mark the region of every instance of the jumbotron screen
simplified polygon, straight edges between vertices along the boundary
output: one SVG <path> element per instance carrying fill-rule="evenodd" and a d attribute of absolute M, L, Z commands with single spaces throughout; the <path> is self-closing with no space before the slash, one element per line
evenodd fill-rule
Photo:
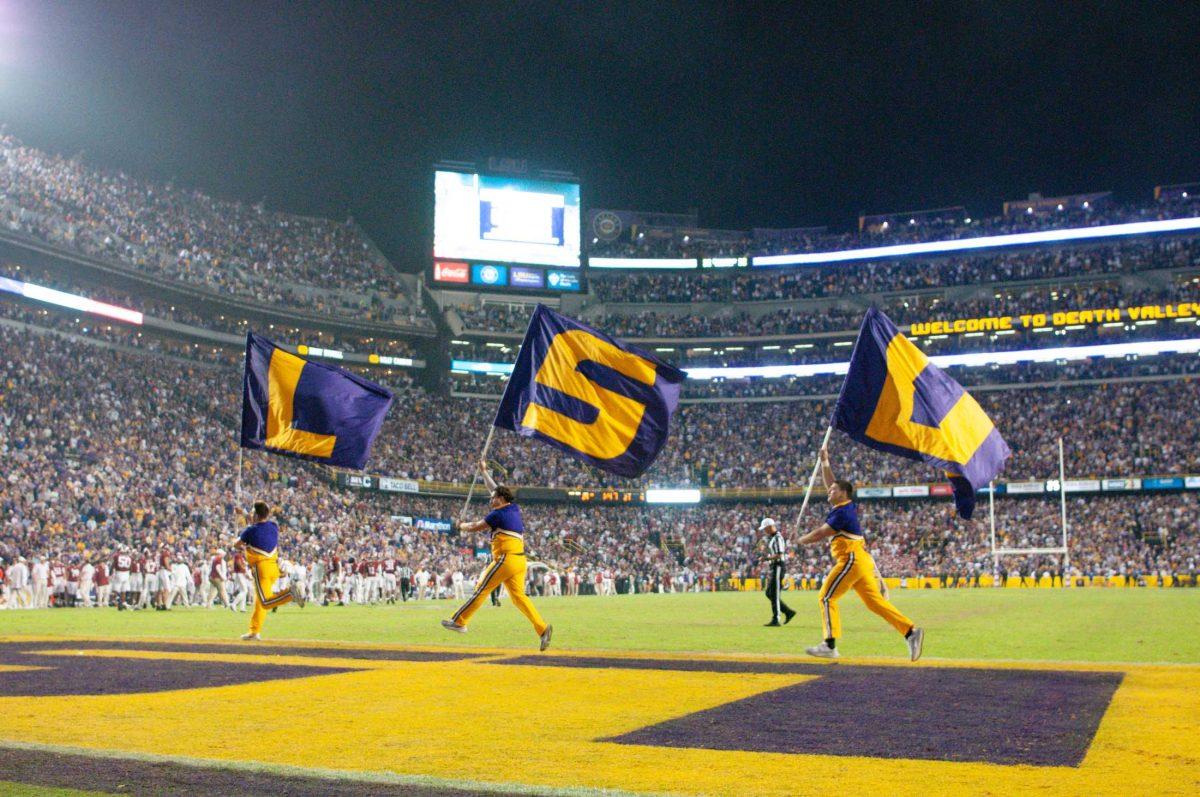
<path fill-rule="evenodd" d="M 441 258 L 575 268 L 580 267 L 580 193 L 578 184 L 437 170 L 435 177 L 434 257 Z"/>

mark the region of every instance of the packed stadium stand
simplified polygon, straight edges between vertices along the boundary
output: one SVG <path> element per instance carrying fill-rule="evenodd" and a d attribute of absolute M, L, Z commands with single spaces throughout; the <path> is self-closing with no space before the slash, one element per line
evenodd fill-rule
<path fill-rule="evenodd" d="M 336 602 L 400 598 L 384 574 L 411 566 L 416 597 L 450 595 L 475 576 L 481 542 L 449 533 L 505 379 L 451 362 L 511 363 L 533 306 L 528 297 L 435 295 L 390 267 L 355 225 L 292 216 L 101 171 L 29 148 L 4 135 L 0 173 L 4 285 L 37 285 L 59 294 L 0 292 L 0 451 L 7 465 L 0 509 L 0 559 L 9 576 L 0 599 L 9 606 L 81 601 L 120 553 L 151 563 L 166 557 L 192 574 L 180 598 L 196 602 L 218 549 L 227 547 L 252 496 L 270 500 L 293 537 L 285 570 L 319 597 Z M 930 355 L 1200 339 L 1200 236 L 1179 235 L 1096 245 L 1054 245 L 1009 252 L 785 270 L 676 273 L 592 272 L 589 289 L 567 311 L 686 368 L 815 364 L 845 361 L 865 307 L 877 304 Z M 511 434 L 499 433 L 488 456 L 528 507 L 534 592 L 615 592 L 728 588 L 759 575 L 758 517 L 780 516 L 790 530 L 842 377 L 812 376 L 688 379 L 670 441 L 652 469 L 638 480 L 617 479 Z M 950 368 L 995 421 L 1013 451 L 1002 478 L 1028 487 L 996 498 L 996 548 L 1054 548 L 1062 535 L 1057 439 L 1064 439 L 1071 582 L 1195 584 L 1200 547 L 1200 358 L 1193 350 Z M 251 328 L 309 356 L 331 359 L 395 389 L 397 397 L 363 476 L 236 449 L 244 335 Z M 862 486 L 865 524 L 884 572 L 907 583 L 970 586 L 999 576 L 1063 582 L 1059 555 L 994 557 L 986 503 L 971 522 L 956 517 L 941 473 L 833 437 L 834 466 Z M 709 249 L 673 233 L 591 244 L 593 255 L 693 257 L 807 251 L 1185 216 L 1200 210 L 1188 197 L 1129 207 L 1097 194 L 1075 207 L 967 221 L 962 213 L 874 218 L 856 234 L 762 232 L 723 237 Z M 795 587 L 815 587 L 827 566 L 816 549 L 795 554 L 787 567 Z M 694 506 L 644 505 L 645 489 L 701 489 L 704 501 Z M 81 298 L 138 312 L 140 324 L 94 312 Z M 584 553 L 566 543 L 569 535 L 589 541 Z M 424 307 L 442 307 L 437 328 Z"/>
<path fill-rule="evenodd" d="M 149 183 L 120 173 L 97 170 L 78 159 L 51 155 L 26 146 L 11 135 L 1 134 L 0 145 L 0 226 L 10 239 L 38 241 L 120 265 L 148 275 L 204 289 L 208 294 L 235 296 L 311 312 L 416 329 L 430 329 L 432 325 L 410 285 L 396 272 L 356 225 L 269 211 L 264 206 L 222 201 L 193 190 Z"/>
<path fill-rule="evenodd" d="M 1028 199 L 1004 203 L 1000 214 L 973 218 L 961 207 L 860 216 L 857 231 L 833 232 L 824 227 L 738 230 L 712 230 L 701 227 L 697 215 L 594 209 L 589 214 L 589 251 L 593 256 L 640 258 L 694 258 L 805 253 L 943 240 L 955 240 L 986 236 L 1195 216 L 1200 208 L 1200 197 L 1194 185 L 1158 186 L 1153 203 L 1118 203 L 1108 191 L 1049 198 L 1033 194 Z"/>

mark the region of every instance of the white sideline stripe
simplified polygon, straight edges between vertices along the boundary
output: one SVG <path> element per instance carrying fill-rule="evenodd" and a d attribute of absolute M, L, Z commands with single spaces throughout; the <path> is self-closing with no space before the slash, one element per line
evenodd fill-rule
<path fill-rule="evenodd" d="M 265 644 L 245 650 L 262 652 L 245 654 L 251 656 L 269 654 L 273 647 L 300 646 L 354 650 L 371 650 L 477 654 L 481 658 L 449 662 L 453 664 L 478 664 L 491 657 L 508 658 L 530 655 L 529 648 L 500 648 L 469 643 L 433 645 L 401 645 L 373 642 L 353 642 L 316 638 L 287 638 L 271 637 Z M 675 661 L 689 661 L 697 658 L 713 662 L 742 662 L 815 663 L 813 658 L 804 654 L 770 653 L 712 650 L 681 650 L 601 648 L 561 648 L 554 655 L 576 657 L 608 657 L 633 660 L 660 659 Z M 923 654 L 921 660 L 974 668 L 984 668 L 992 664 L 1031 665 L 1059 665 L 1081 667 L 1155 667 L 1200 669 L 1200 661 L 1184 662 L 1153 660 L 1095 660 L 988 658 L 962 658 L 927 656 Z M 0 642 L 58 643 L 75 641 L 114 642 L 113 636 L 24 634 L 0 634 Z M 231 644 L 231 639 L 226 637 L 131 636 L 119 638 L 124 643 Z M 852 655 L 852 661 L 841 660 L 841 664 L 852 664 L 856 661 L 907 666 L 912 666 L 905 656 Z M 1045 587 L 1041 588 L 994 588 L 997 593 L 1019 595 L 1053 591 L 1110 589 L 1118 593 L 1118 588 L 1082 587 L 1078 588 Z M 907 599 L 923 600 L 924 596 L 947 591 L 910 589 L 903 593 Z M 962 588 L 962 593 L 990 592 L 993 588 Z M 562 600 L 575 596 L 557 596 L 540 600 Z M 0 747 L 15 744 L 0 737 Z M 1157 592 L 1171 593 L 1171 588 L 1155 588 Z M 636 595 L 629 598 L 656 597 L 658 595 Z M 723 593 L 754 595 L 758 601 L 757 593 Z M 197 613 L 208 611 L 197 608 Z"/>
<path fill-rule="evenodd" d="M 655 792 L 638 792 L 570 787 L 529 786 L 518 784 L 440 778 L 433 776 L 396 774 L 373 771 L 361 771 L 303 767 L 158 754 L 35 743 L 11 740 L 0 740 L 0 749 L 11 749 L 68 754 L 110 760 L 126 760 L 155 763 L 171 763 L 197 768 L 251 772 L 329 780 L 354 781 L 366 783 L 469 789 L 500 794 L 543 795 L 573 795 L 577 797 L 638 797 L 663 794 Z"/>

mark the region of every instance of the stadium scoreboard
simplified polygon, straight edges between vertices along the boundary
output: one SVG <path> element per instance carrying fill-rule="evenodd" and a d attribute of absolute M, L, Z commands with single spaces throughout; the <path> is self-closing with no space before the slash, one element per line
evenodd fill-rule
<path fill-rule="evenodd" d="M 578 182 L 559 177 L 554 179 L 443 168 L 434 168 L 434 221 L 432 281 L 436 286 L 495 291 L 544 292 L 573 292 L 581 290 L 580 188 Z"/>

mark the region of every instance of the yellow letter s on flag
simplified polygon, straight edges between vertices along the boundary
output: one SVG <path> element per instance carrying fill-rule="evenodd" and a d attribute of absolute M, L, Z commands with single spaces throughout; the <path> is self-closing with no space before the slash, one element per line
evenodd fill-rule
<path fill-rule="evenodd" d="M 608 367 L 629 378 L 650 386 L 654 386 L 657 374 L 655 364 L 582 330 L 573 329 L 561 332 L 555 336 L 535 376 L 535 381 L 584 402 L 598 410 L 594 422 L 585 423 L 533 402 L 528 405 L 522 421 L 523 425 L 591 457 L 602 460 L 615 458 L 625 453 L 637 434 L 646 406 L 640 402 L 600 386 L 578 371 L 579 364 L 589 361 Z"/>

